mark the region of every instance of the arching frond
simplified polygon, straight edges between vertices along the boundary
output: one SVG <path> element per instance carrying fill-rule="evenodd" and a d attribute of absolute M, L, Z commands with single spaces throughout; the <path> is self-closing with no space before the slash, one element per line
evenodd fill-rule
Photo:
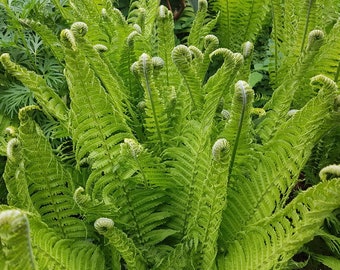
<path fill-rule="evenodd" d="M 210 57 L 212 58 L 218 55 L 223 55 L 224 61 L 222 65 L 212 77 L 211 76 L 205 85 L 204 84 L 203 92 L 206 93 L 202 116 L 202 121 L 207 128 L 208 131 L 212 124 L 217 111 L 218 106 L 221 101 L 227 105 L 225 106 L 230 106 L 232 99 L 233 94 L 231 90 L 231 87 L 239 70 L 243 63 L 243 56 L 237 53 L 233 54 L 230 50 L 221 48 L 211 52 Z"/>
<path fill-rule="evenodd" d="M 122 116 L 121 111 L 113 106 L 111 99 L 106 92 L 99 79 L 95 76 L 95 72 L 91 68 L 90 64 L 85 55 L 79 50 L 75 50 L 65 49 L 66 71 L 66 75 L 68 82 L 70 91 L 72 116 L 71 114 L 71 122 L 76 151 L 76 158 L 79 165 L 87 159 L 87 163 L 91 164 L 92 172 L 87 182 L 86 187 L 87 193 L 91 194 L 95 198 L 100 198 L 102 194 L 98 193 L 92 194 L 94 188 L 99 191 L 98 187 L 103 187 L 106 183 L 111 182 L 114 177 L 113 170 L 116 165 L 115 158 L 119 153 L 119 144 L 126 138 L 132 138 L 130 130 Z M 83 79 L 85 73 L 86 80 Z"/>
<path fill-rule="evenodd" d="M 203 104 L 203 98 L 202 94 L 201 83 L 197 73 L 197 70 L 193 64 L 193 57 L 192 53 L 189 48 L 183 45 L 178 45 L 173 49 L 172 54 L 172 59 L 179 71 L 183 77 L 183 83 L 186 89 L 181 90 L 183 91 L 187 91 L 188 94 L 184 95 L 190 98 L 186 101 L 191 105 L 188 105 L 190 110 L 194 111 L 199 109 Z"/>
<path fill-rule="evenodd" d="M 282 269 L 287 266 L 288 262 L 299 249 L 306 243 L 312 240 L 318 231 L 326 217 L 334 210 L 340 206 L 339 196 L 340 198 L 340 179 L 338 178 L 327 182 L 321 183 L 301 193 L 287 206 L 276 214 L 269 218 L 261 221 L 247 228 L 247 233 L 241 232 L 239 239 L 231 243 L 228 247 L 229 252 L 225 259 L 225 265 L 226 269 L 248 269 Z"/>
<path fill-rule="evenodd" d="M 42 39 L 46 47 L 50 48 L 54 56 L 58 59 L 59 63 L 63 63 L 62 62 L 64 58 L 62 47 L 60 43 L 60 41 L 55 33 L 45 25 L 40 23 L 33 20 L 26 19 L 22 19 L 21 21 L 20 19 L 20 23 L 25 26 L 28 27 L 34 31 L 39 34 L 39 35 Z"/>
<path fill-rule="evenodd" d="M 39 105 L 42 106 L 45 111 L 58 119 L 64 126 L 66 129 L 66 122 L 68 111 L 66 105 L 62 99 L 56 94 L 54 90 L 49 87 L 46 82 L 42 77 L 31 71 L 29 71 L 25 68 L 12 62 L 10 58 L 9 54 L 6 53 L 1 55 L 0 60 L 8 72 L 17 78 L 33 92 L 36 99 Z"/>
<path fill-rule="evenodd" d="M 243 169 L 244 163 L 248 163 L 252 158 L 251 156 L 254 154 L 253 143 L 251 116 L 252 110 L 252 105 L 254 98 L 254 93 L 247 83 L 243 81 L 238 81 L 235 85 L 235 90 L 230 112 L 230 119 L 226 126 L 222 132 L 223 136 L 228 139 L 231 148 L 231 152 L 229 172 L 229 177 L 232 177 L 234 168 L 236 170 L 235 175 L 240 175 Z"/>
<path fill-rule="evenodd" d="M 78 240 L 64 239 L 52 229 L 50 228 L 44 223 L 34 218 L 30 218 L 31 238 L 33 249 L 36 256 L 36 260 L 42 268 L 63 270 L 61 269 L 80 270 L 84 269 L 95 270 L 105 270 L 105 261 L 102 250 L 97 246 L 87 240 Z"/>
<path fill-rule="evenodd" d="M 37 124 L 33 121 L 29 115 L 30 111 L 36 107 L 26 107 L 20 110 L 19 116 L 20 120 L 19 135 L 19 139 L 24 159 L 23 162 L 24 172 L 27 183 L 28 190 L 35 209 L 41 216 L 42 220 L 48 224 L 66 238 L 84 238 L 86 234 L 86 227 L 78 217 L 80 212 L 75 206 L 73 200 L 73 182 L 69 171 L 64 168 L 53 154 L 50 144 Z"/>
<path fill-rule="evenodd" d="M 224 220 L 222 224 L 221 233 L 225 236 L 220 240 L 233 239 L 241 231 L 243 226 L 247 226 L 261 219 L 269 216 L 285 204 L 288 196 L 291 190 L 296 183 L 300 172 L 310 155 L 311 151 L 315 144 L 326 131 L 330 129 L 331 118 L 330 117 L 336 95 L 337 87 L 333 81 L 321 75 L 312 79 L 313 84 L 321 83 L 323 85 L 317 97 L 313 99 L 300 111 L 283 124 L 279 128 L 275 135 L 270 141 L 260 148 L 255 150 L 261 151 L 261 155 L 256 155 L 256 158 L 244 168 L 244 175 L 238 175 L 234 185 L 228 191 L 228 206 L 225 211 Z M 270 154 L 275 152 L 275 156 Z"/>

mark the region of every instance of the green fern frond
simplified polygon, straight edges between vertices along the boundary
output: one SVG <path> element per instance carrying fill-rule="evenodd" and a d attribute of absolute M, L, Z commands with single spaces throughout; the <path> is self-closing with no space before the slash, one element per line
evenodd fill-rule
<path fill-rule="evenodd" d="M 180 83 L 179 74 L 176 76 L 178 72 L 172 60 L 171 55 L 172 50 L 175 45 L 175 36 L 168 34 L 173 32 L 174 27 L 173 14 L 164 6 L 159 6 L 159 13 L 156 21 L 157 33 L 157 56 L 164 60 L 164 68 L 160 71 L 159 80 L 163 86 L 164 92 L 163 96 L 167 98 L 167 95 L 171 95 L 171 87 L 176 87 Z"/>
<path fill-rule="evenodd" d="M 218 26 L 218 31 L 217 35 L 221 41 L 221 45 L 233 51 L 239 51 L 243 43 L 247 41 L 254 42 L 257 35 L 261 29 L 269 9 L 269 1 L 249 0 L 237 1 L 239 0 L 212 0 L 211 4 L 214 11 L 219 12 Z"/>
<path fill-rule="evenodd" d="M 132 182 L 131 178 L 122 183 L 118 186 L 108 185 L 104 192 L 120 210 L 115 216 L 116 216 L 115 220 L 134 241 L 139 247 L 158 244 L 170 235 L 175 233 L 173 229 L 165 230 L 161 226 L 166 223 L 171 214 L 170 212 L 162 209 L 167 198 L 165 192 L 161 189 L 155 187 L 146 189 L 145 188 L 141 188 L 136 184 Z"/>
<path fill-rule="evenodd" d="M 299 109 L 316 94 L 309 85 L 309 77 L 305 75 L 311 74 L 316 75 L 315 72 L 309 73 L 311 64 L 318 59 L 315 59 L 319 49 L 322 44 L 324 36 L 323 32 L 319 30 L 314 30 L 310 32 L 307 46 L 304 52 L 300 56 L 294 65 L 290 70 L 291 77 L 295 79 L 285 81 L 280 87 L 275 90 L 270 100 L 265 104 L 264 109 L 269 111 L 263 121 L 257 126 L 257 131 L 263 142 L 266 141 L 274 134 L 277 127 L 284 122 L 285 117 L 292 106 L 295 109 Z"/>
<path fill-rule="evenodd" d="M 237 181 L 234 181 L 235 185 L 228 192 L 228 206 L 224 214 L 224 219 L 221 230 L 224 240 L 234 238 L 243 226 L 249 225 L 265 217 L 269 216 L 285 204 L 291 190 L 296 184 L 301 169 L 307 161 L 313 147 L 325 132 L 331 128 L 331 116 L 337 89 L 335 83 L 326 77 L 319 75 L 312 79 L 313 84 L 323 84 L 318 96 L 305 105 L 306 106 L 283 124 L 280 127 L 273 138 L 263 146 L 257 150 L 264 154 L 257 155 L 255 150 L 253 160 L 243 167 L 244 174 L 237 176 Z M 271 151 L 275 153 L 275 156 L 271 155 Z"/>
<path fill-rule="evenodd" d="M 199 212 L 196 219 L 197 223 L 197 229 L 201 231 L 200 247 L 195 264 L 196 264 L 195 269 L 211 269 L 214 264 L 217 252 L 217 241 L 219 233 L 219 229 L 222 221 L 222 212 L 226 206 L 227 200 L 228 166 L 230 159 L 230 146 L 228 141 L 224 138 L 219 138 L 214 144 L 212 148 L 212 160 L 209 171 L 204 182 L 204 189 L 202 202 L 199 208 Z"/>
<path fill-rule="evenodd" d="M 154 156 L 150 150 L 146 149 L 140 144 L 136 141 L 132 139 L 125 139 L 121 146 L 121 152 L 119 161 L 122 165 L 122 171 L 123 170 L 131 170 L 138 172 L 137 174 L 134 174 L 131 180 L 147 188 L 150 187 L 169 187 L 170 183 L 171 183 L 166 172 L 166 168 L 159 157 Z M 128 166 L 125 166 L 122 164 L 126 164 Z"/>
<path fill-rule="evenodd" d="M 277 71 L 274 75 L 270 64 L 270 72 L 276 80 L 271 80 L 277 87 L 286 81 L 286 75 L 304 50 L 308 41 L 308 34 L 315 29 L 320 29 L 326 33 L 326 26 L 324 22 L 330 20 L 337 20 L 337 14 L 336 16 L 331 12 L 327 12 L 330 6 L 335 7 L 331 2 L 324 7 L 323 2 L 318 0 L 304 0 L 296 3 L 292 1 L 285 2 L 284 7 L 278 8 L 278 3 L 275 2 L 275 8 L 274 12 L 276 12 L 275 22 L 276 22 L 273 35 L 275 39 L 274 56 L 275 54 L 275 70 Z M 320 71 L 315 74 L 311 74 L 310 76 L 316 76 Z"/>
<path fill-rule="evenodd" d="M 68 110 L 63 100 L 56 94 L 54 90 L 49 87 L 46 82 L 42 77 L 31 71 L 29 71 L 25 68 L 12 62 L 11 62 L 9 54 L 6 53 L 1 55 L 0 60 L 1 62 L 8 72 L 14 76 L 30 89 L 33 93 L 38 103 L 45 111 L 58 119 L 66 128 L 66 122 Z"/>
<path fill-rule="evenodd" d="M 253 156 L 253 150 L 251 145 L 253 141 L 252 131 L 251 114 L 253 109 L 252 105 L 254 98 L 254 92 L 246 82 L 242 81 L 238 81 L 235 85 L 235 90 L 230 112 L 231 116 L 229 121 L 226 126 L 222 132 L 223 136 L 228 139 L 228 141 L 231 146 L 231 153 L 229 169 L 229 174 L 231 178 L 234 167 L 237 171 L 242 168 L 242 162 L 246 162 L 247 156 Z M 241 174 L 238 171 L 235 175 Z"/>
<path fill-rule="evenodd" d="M 339 35 L 340 37 L 340 21 L 339 18 L 330 31 L 325 37 L 324 44 L 321 48 L 316 60 L 314 69 L 316 73 L 322 73 L 328 77 L 334 80 L 339 86 L 340 72 L 340 59 L 337 53 L 340 48 Z"/>
<path fill-rule="evenodd" d="M 32 245 L 36 256 L 36 261 L 42 269 L 54 269 L 63 270 L 67 269 L 74 270 L 80 270 L 84 269 L 95 270 L 105 270 L 105 262 L 104 255 L 100 247 L 87 240 L 78 240 L 64 239 L 52 229 L 50 228 L 44 223 L 34 218 L 30 218 L 31 236 Z"/>
<path fill-rule="evenodd" d="M 66 19 L 71 22 L 78 21 L 84 22 L 88 25 L 91 25 L 91 30 L 88 34 L 88 38 L 95 44 L 100 43 L 105 45 L 109 45 L 109 36 L 110 30 L 107 30 L 109 27 L 102 18 L 101 10 L 104 8 L 107 10 L 113 7 L 108 1 L 98 1 L 80 0 L 78 1 L 70 1 L 71 13 L 68 13 L 72 16 L 67 16 L 68 14 L 64 14 L 68 17 Z M 61 10 L 65 10 L 62 7 Z M 103 31 L 104 28 L 107 31 Z"/>
<path fill-rule="evenodd" d="M 210 34 L 213 28 L 214 28 L 218 18 L 218 15 L 216 19 L 210 20 L 208 24 L 205 24 L 205 20 L 207 16 L 208 7 L 208 3 L 207 0 L 201 0 L 199 1 L 198 2 L 198 10 L 196 13 L 196 15 L 188 37 L 188 42 L 187 42 L 189 46 L 194 46 L 200 49 L 202 49 L 203 48 L 204 38 L 206 35 Z"/>
<path fill-rule="evenodd" d="M 71 122 L 76 154 L 76 158 L 78 165 L 85 161 L 91 166 L 92 172 L 86 184 L 86 190 L 88 194 L 92 194 L 92 198 L 101 198 L 101 188 L 106 184 L 110 182 L 115 178 L 113 170 L 116 166 L 115 158 L 119 155 L 120 148 L 119 145 L 125 138 L 131 138 L 132 134 L 120 111 L 115 108 L 110 97 L 106 92 L 100 81 L 91 67 L 89 61 L 79 48 L 75 50 L 65 48 L 66 74 L 70 91 L 71 103 Z M 86 80 L 83 80 L 85 74 Z M 96 192 L 91 191 L 96 190 Z"/>
<path fill-rule="evenodd" d="M 8 205 L 14 206 L 19 208 L 24 209 L 33 213 L 36 212 L 29 194 L 28 189 L 26 176 L 25 171 L 23 158 L 21 150 L 21 146 L 19 141 L 17 138 L 13 138 L 8 141 L 7 146 L 7 160 L 4 172 L 3 177 L 5 181 L 7 190 L 8 191 L 7 200 Z"/>
<path fill-rule="evenodd" d="M 212 58 L 218 55 L 222 55 L 224 61 L 222 65 L 213 76 L 209 78 L 209 79 L 203 88 L 203 92 L 206 93 L 205 99 L 205 103 L 203 109 L 202 119 L 203 125 L 207 127 L 207 129 L 211 128 L 211 125 L 216 114 L 218 106 L 222 99 L 223 99 L 226 106 L 230 106 L 232 99 L 232 94 L 230 88 L 233 83 L 238 72 L 243 63 L 243 56 L 237 53 L 233 53 L 227 49 L 220 48 L 214 51 L 210 55 L 211 60 Z"/>
<path fill-rule="evenodd" d="M 96 230 L 101 234 L 105 236 L 109 241 L 109 242 L 114 248 L 118 250 L 125 261 L 129 269 L 133 269 L 137 270 L 141 269 L 146 269 L 146 265 L 141 256 L 141 253 L 134 244 L 132 240 L 128 238 L 126 234 L 117 228 L 112 220 L 107 218 L 101 218 L 96 221 L 94 225 Z"/>
<path fill-rule="evenodd" d="M 23 162 L 23 171 L 27 180 L 28 191 L 34 206 L 37 211 L 41 215 L 43 220 L 65 237 L 72 238 L 83 238 L 87 234 L 86 229 L 81 220 L 75 217 L 79 215 L 79 210 L 74 207 L 74 203 L 72 199 L 74 187 L 70 173 L 60 164 L 54 155 L 50 144 L 37 124 L 33 121 L 29 115 L 30 111 L 36 109 L 36 107 L 26 107 L 20 110 L 19 117 L 20 122 L 19 133 L 19 139 L 24 159 Z"/>
<path fill-rule="evenodd" d="M 202 199 L 203 191 L 203 184 L 209 168 L 211 152 L 209 145 L 209 140 L 208 136 L 203 136 L 203 130 L 198 122 L 190 121 L 187 125 L 182 135 L 178 139 L 178 147 L 167 148 L 165 152 L 165 157 L 169 160 L 167 165 L 171 167 L 170 172 L 172 180 L 175 184 L 175 187 L 169 190 L 169 195 L 171 199 L 171 210 L 174 214 L 174 216 L 169 223 L 169 227 L 179 232 L 180 239 L 188 233 L 189 228 L 194 228 L 197 226 L 196 221 L 193 217 L 199 212 L 199 206 Z M 198 237 L 192 235 L 187 239 L 190 241 L 194 241 L 194 245 L 197 245 Z"/>
<path fill-rule="evenodd" d="M 219 45 L 219 41 L 217 37 L 213 35 L 209 34 L 204 37 L 203 48 L 203 59 L 200 65 L 199 64 L 199 69 L 198 74 L 201 79 L 202 83 L 206 78 L 206 74 L 208 70 L 209 66 L 211 62 L 211 53 L 217 49 Z"/>
<path fill-rule="evenodd" d="M 9 210 L 0 211 L 0 240 L 1 244 L 0 249 L 0 259 L 1 257 L 0 266 L 3 269 L 25 269 L 29 270 L 38 269 L 32 247 L 30 236 L 30 228 L 28 220 L 25 214 L 18 210 L 13 209 Z"/>
<path fill-rule="evenodd" d="M 131 67 L 134 73 L 138 74 L 142 85 L 144 89 L 144 95 L 146 107 L 145 110 L 146 110 L 145 127 L 147 132 L 151 135 L 147 136 L 147 141 L 150 145 L 150 148 L 156 149 L 160 147 L 163 148 L 167 137 L 169 119 L 166 113 L 166 108 L 164 102 L 161 97 L 160 92 L 155 83 L 155 78 L 157 75 L 157 70 L 163 67 L 164 63 L 162 59 L 157 58 L 152 58 L 146 54 L 142 54 L 137 62 L 134 63 Z M 159 63 L 154 60 L 160 60 Z"/>
<path fill-rule="evenodd" d="M 92 200 L 91 201 L 91 196 L 87 194 L 83 194 L 85 191 L 83 187 L 78 187 L 74 192 L 73 198 L 75 202 L 81 211 L 82 214 L 88 223 L 95 221 L 98 217 L 102 216 L 103 217 L 109 217 L 116 216 L 118 211 L 118 209 L 114 204 L 102 201 Z"/>
<path fill-rule="evenodd" d="M 338 178 L 327 182 L 321 183 L 301 193 L 290 203 L 282 210 L 268 219 L 258 222 L 247 228 L 247 233 L 243 232 L 236 241 L 231 243 L 228 247 L 229 252 L 225 260 L 225 267 L 229 269 L 271 269 L 275 268 L 279 269 L 284 268 L 296 252 L 306 243 L 312 240 L 328 215 L 334 210 L 340 206 L 339 196 L 340 198 L 340 179 Z"/>
<path fill-rule="evenodd" d="M 193 111 L 198 110 L 203 104 L 203 99 L 201 87 L 201 82 L 197 74 L 197 70 L 193 64 L 193 58 L 192 53 L 189 48 L 183 45 L 178 45 L 173 49 L 172 54 L 172 58 L 177 68 L 183 77 L 183 81 L 185 86 L 188 93 L 189 99 L 187 102 L 189 102 L 189 108 Z"/>
<path fill-rule="evenodd" d="M 53 30 L 49 29 L 46 25 L 40 23 L 33 20 L 25 19 L 21 19 L 20 22 L 23 25 L 30 28 L 31 29 L 35 32 L 39 34 L 43 41 L 45 46 L 51 49 L 51 50 L 53 54 L 59 62 L 60 63 L 62 63 L 64 58 L 63 53 L 62 47 L 59 40 L 58 39 L 56 34 L 51 31 Z"/>

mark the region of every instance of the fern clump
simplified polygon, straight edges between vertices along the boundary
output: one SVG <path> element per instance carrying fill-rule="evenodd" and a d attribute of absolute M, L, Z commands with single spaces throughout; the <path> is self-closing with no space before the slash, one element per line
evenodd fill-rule
<path fill-rule="evenodd" d="M 16 62 L 11 53 L 4 52 L 0 58 L 6 78 L 19 81 L 35 99 L 18 110 L 18 117 L 1 116 L 0 154 L 5 162 L 0 188 L 4 188 L 7 198 L 0 206 L 0 269 L 239 269 L 291 269 L 318 262 L 330 267 L 339 262 L 340 160 L 325 157 L 323 167 L 313 166 L 327 143 L 338 128 L 339 114 L 338 70 L 340 58 L 332 46 L 337 46 L 339 23 L 336 13 L 327 13 L 327 25 L 323 25 L 318 12 L 318 1 L 310 1 L 293 8 L 295 1 L 287 1 L 281 5 L 276 1 L 240 1 L 245 4 L 239 10 L 237 1 L 197 0 L 196 14 L 186 43 L 176 44 L 173 13 L 156 1 L 146 0 L 132 1 L 126 17 L 108 1 L 81 0 L 63 6 L 57 1 L 52 2 L 68 25 L 56 35 L 54 30 L 33 20 L 20 20 L 21 24 L 36 32 L 63 68 L 63 78 L 67 83 L 67 92 L 63 95 L 43 75 Z M 257 92 L 250 85 L 255 38 L 271 13 L 273 24 L 269 71 L 273 92 L 263 107 L 256 107 Z M 310 243 L 322 239 L 328 246 L 327 252 L 315 250 Z M 294 35 L 291 41 L 287 37 L 288 18 L 293 18 Z M 311 259 L 296 262 L 296 254 L 307 253 Z M 313 175 L 313 186 L 307 188 L 307 175 Z M 39 115 L 50 125 L 51 132 L 43 125 Z M 218 9 L 219 13 L 213 19 L 209 12 Z M 3 6 L 10 12 L 11 6 L 3 2 Z M 325 3 L 326 9 L 330 11 L 332 4 Z M 295 41 L 299 49 L 291 50 Z"/>

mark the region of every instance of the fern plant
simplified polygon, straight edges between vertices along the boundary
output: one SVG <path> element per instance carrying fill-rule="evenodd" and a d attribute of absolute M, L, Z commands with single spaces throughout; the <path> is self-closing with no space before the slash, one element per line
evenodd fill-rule
<path fill-rule="evenodd" d="M 313 30 L 284 81 L 273 75 L 274 94 L 263 108 L 253 108 L 255 92 L 248 84 L 253 46 L 250 42 L 233 43 L 229 48 L 221 47 L 218 38 L 211 33 L 221 17 L 208 21 L 208 1 L 201 0 L 186 44 L 176 45 L 173 33 L 174 23 L 172 13 L 157 1 L 132 1 L 127 18 L 108 1 L 83 1 L 71 1 L 63 8 L 57 0 L 53 2 L 70 26 L 55 36 L 53 30 L 32 20 L 26 20 L 24 25 L 33 29 L 64 67 L 64 73 L 70 95 L 63 99 L 43 76 L 14 62 L 8 53 L 1 54 L 0 60 L 8 76 L 16 77 L 34 96 L 37 104 L 19 109 L 18 123 L 2 122 L 1 154 L 7 158 L 3 176 L 8 192 L 6 203 L 0 205 L 0 269 L 276 269 L 289 269 L 306 265 L 308 261 L 296 261 L 294 255 L 307 251 L 314 260 L 329 266 L 339 263 L 339 250 L 334 249 L 332 256 L 309 250 L 307 245 L 316 238 L 332 239 L 333 247 L 339 247 L 339 231 L 329 231 L 325 221 L 339 226 L 340 188 L 340 165 L 330 164 L 321 169 L 317 182 L 305 191 L 296 192 L 300 176 L 317 144 L 338 124 L 340 103 L 336 77 L 325 74 L 312 74 L 304 91 L 297 91 L 304 68 L 317 65 L 316 58 L 326 54 L 328 47 L 336 44 L 339 22 L 329 20 L 325 31 Z M 46 135 L 33 116 L 38 112 L 43 113 L 54 125 L 55 132 Z M 339 63 L 340 57 L 330 49 L 328 58 L 322 57 L 325 70 L 334 69 L 334 63 Z M 244 30 L 247 38 L 256 36 L 258 29 L 250 26 Z M 220 63 L 215 73 L 211 74 L 210 65 L 214 62 Z M 57 146 L 50 143 L 56 136 L 63 143 Z M 284 8 L 290 8 L 290 2 L 284 2 Z M 301 101 L 300 106 L 295 108 L 296 101 Z"/>

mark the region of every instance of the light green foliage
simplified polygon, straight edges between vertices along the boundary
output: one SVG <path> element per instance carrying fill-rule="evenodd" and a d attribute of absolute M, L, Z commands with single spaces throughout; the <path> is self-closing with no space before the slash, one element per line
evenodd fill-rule
<path fill-rule="evenodd" d="M 1 55 L 0 59 L 7 76 L 20 80 L 34 97 L 35 105 L 25 106 L 19 110 L 17 122 L 1 116 L 0 156 L 7 159 L 2 179 L 7 190 L 6 204 L 0 205 L 0 269 L 97 269 L 165 269 L 238 269 L 243 270 L 288 269 L 292 265 L 307 265 L 309 261 L 295 262 L 293 256 L 304 250 L 312 260 L 331 266 L 339 261 L 340 165 L 325 157 L 320 168 L 317 157 L 318 148 L 339 126 L 339 112 L 338 69 L 340 57 L 337 53 L 339 25 L 331 6 L 325 3 L 325 25 L 319 17 L 318 1 L 197 1 L 197 12 L 186 44 L 177 45 L 173 32 L 174 24 L 172 13 L 158 1 L 148 0 L 131 1 L 127 18 L 108 1 L 76 0 L 64 6 L 58 1 L 52 1 L 68 25 L 57 35 L 49 25 L 26 19 L 15 24 L 33 29 L 62 65 L 68 88 L 67 94 L 62 97 L 43 74 L 23 66 L 7 53 Z M 271 10 L 274 46 L 270 60 L 271 83 L 276 90 L 263 108 L 254 108 L 255 93 L 248 80 L 252 66 L 253 43 Z M 297 191 L 303 170 L 312 167 L 308 173 L 315 177 L 313 186 L 302 192 Z M 308 248 L 312 239 L 322 239 L 333 253 L 321 254 Z M 47 133 L 39 121 L 38 114 L 45 116 L 53 127 L 53 133 Z M 210 20 L 208 3 L 220 13 Z M 293 31 L 292 39 L 287 39 L 288 31 Z M 295 18 L 287 29 L 289 18 Z"/>
<path fill-rule="evenodd" d="M 242 43 L 249 41 L 254 42 L 257 35 L 261 28 L 270 9 L 269 5 L 271 1 L 267 0 L 208 0 L 209 3 L 214 11 L 219 13 L 218 25 L 219 25 L 217 32 L 222 46 L 226 47 L 234 51 L 240 51 Z"/>

